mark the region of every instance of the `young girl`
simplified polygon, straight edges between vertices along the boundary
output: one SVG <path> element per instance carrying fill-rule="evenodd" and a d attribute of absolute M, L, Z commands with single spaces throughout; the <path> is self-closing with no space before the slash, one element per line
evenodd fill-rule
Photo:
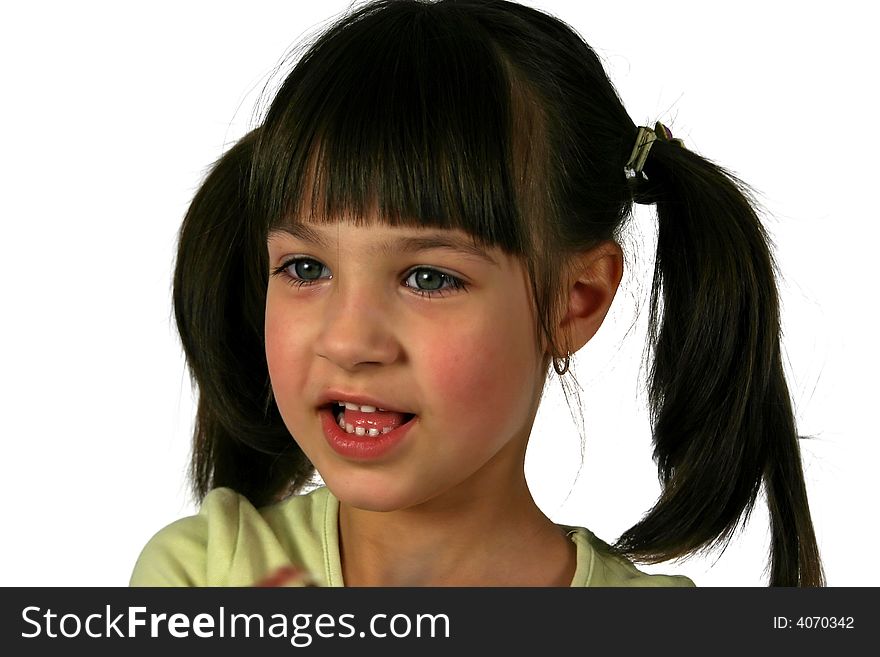
<path fill-rule="evenodd" d="M 325 32 L 297 63 L 268 109 L 264 122 L 219 160 L 195 197 L 181 229 L 173 292 L 177 323 L 199 397 L 191 475 L 202 511 L 162 529 L 146 546 L 133 572 L 132 585 L 252 585 L 279 582 L 279 573 L 307 573 L 318 586 L 692 586 L 686 577 L 642 574 L 631 562 L 657 563 L 725 543 L 751 510 L 763 485 L 771 516 L 771 585 L 819 586 L 824 580 L 807 500 L 792 409 L 780 359 L 778 302 L 772 254 L 745 185 L 728 172 L 687 149 L 664 125 L 635 126 L 591 48 L 564 22 L 511 2 L 380 0 L 359 7 Z M 656 205 L 659 233 L 650 307 L 650 409 L 662 494 L 652 509 L 611 547 L 583 528 L 554 524 L 532 500 L 523 471 L 526 446 L 550 368 L 566 383 L 570 359 L 598 331 L 622 280 L 623 256 L 618 242 L 635 202 Z M 326 485 L 303 494 L 316 469 Z"/>

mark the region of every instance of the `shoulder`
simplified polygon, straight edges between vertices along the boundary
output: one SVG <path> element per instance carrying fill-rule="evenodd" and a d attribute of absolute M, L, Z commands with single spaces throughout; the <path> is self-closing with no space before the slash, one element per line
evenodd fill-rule
<path fill-rule="evenodd" d="M 587 529 L 582 527 L 569 527 L 569 536 L 576 543 L 578 550 L 578 569 L 574 585 L 596 587 L 695 587 L 694 582 L 686 576 L 678 575 L 648 574 L 640 570 L 628 559 Z"/>
<path fill-rule="evenodd" d="M 314 520 L 325 494 L 319 489 L 306 495 L 294 496 L 280 503 L 257 509 L 243 496 L 229 488 L 218 488 L 211 491 L 203 500 L 198 514 L 177 520 L 157 532 L 144 547 L 135 565 L 130 586 L 251 586 L 279 568 L 294 564 L 302 564 L 304 553 L 314 558 L 317 539 L 313 534 Z"/>

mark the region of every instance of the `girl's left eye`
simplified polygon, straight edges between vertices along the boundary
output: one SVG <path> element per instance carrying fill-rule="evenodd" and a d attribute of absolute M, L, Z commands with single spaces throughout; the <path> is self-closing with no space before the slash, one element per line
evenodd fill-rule
<path fill-rule="evenodd" d="M 403 282 L 404 286 L 412 289 L 415 294 L 426 297 L 443 297 L 451 290 L 458 290 L 467 291 L 467 284 L 459 278 L 429 267 L 416 267 L 409 272 Z M 325 271 L 330 275 L 326 278 L 332 278 L 328 268 L 318 261 L 311 258 L 301 257 L 293 257 L 271 271 L 271 275 L 279 277 L 286 281 L 290 286 L 301 287 L 311 285 L 320 279 Z"/>
<path fill-rule="evenodd" d="M 418 295 L 427 297 L 444 296 L 451 290 L 461 290 L 467 292 L 467 284 L 460 279 L 432 268 L 424 267 L 413 268 L 405 280 L 406 286 L 411 288 Z M 416 280 L 416 285 L 425 284 L 427 288 L 420 288 L 409 284 L 409 280 Z M 445 287 L 440 287 L 445 280 L 450 284 Z"/>

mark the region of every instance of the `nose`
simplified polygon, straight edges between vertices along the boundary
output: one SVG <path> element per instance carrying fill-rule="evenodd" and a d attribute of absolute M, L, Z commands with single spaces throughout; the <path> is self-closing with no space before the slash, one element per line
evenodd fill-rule
<path fill-rule="evenodd" d="M 375 284 L 361 284 L 350 279 L 343 284 L 340 280 L 324 306 L 320 330 L 316 345 L 316 354 L 344 369 L 353 370 L 364 364 L 390 364 L 399 357 L 400 346 L 395 337 L 393 322 L 388 303 L 377 290 Z"/>

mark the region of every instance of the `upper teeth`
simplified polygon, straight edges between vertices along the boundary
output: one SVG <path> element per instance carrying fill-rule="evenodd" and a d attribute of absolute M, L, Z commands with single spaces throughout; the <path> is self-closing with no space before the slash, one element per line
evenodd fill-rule
<path fill-rule="evenodd" d="M 385 409 L 379 408 L 373 406 L 365 405 L 360 405 L 353 403 L 349 402 L 337 401 L 336 404 L 343 406 L 349 410 L 354 410 L 362 412 L 369 413 L 376 412 L 377 410 L 381 411 L 385 411 Z"/>

